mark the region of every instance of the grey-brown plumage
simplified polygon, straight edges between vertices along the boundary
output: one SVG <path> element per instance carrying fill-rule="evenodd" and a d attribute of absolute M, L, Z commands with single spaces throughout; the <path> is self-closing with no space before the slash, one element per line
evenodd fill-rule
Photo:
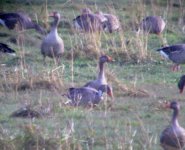
<path fill-rule="evenodd" d="M 185 44 L 178 44 L 174 45 L 163 47 L 157 50 L 158 51 L 165 57 L 170 60 L 174 63 L 174 65 L 172 69 L 173 71 L 178 70 L 179 70 L 180 64 L 185 64 Z"/>
<path fill-rule="evenodd" d="M 78 30 L 92 33 L 93 32 L 100 32 L 103 28 L 101 21 L 96 15 L 92 13 L 90 9 L 87 8 L 82 10 L 82 14 L 78 16 L 74 19 L 73 20 L 73 25 L 76 30 Z"/>
<path fill-rule="evenodd" d="M 64 52 L 64 45 L 63 41 L 59 35 L 58 36 L 58 32 L 57 28 L 59 24 L 60 20 L 60 14 L 58 12 L 54 12 L 49 16 L 54 18 L 54 21 L 53 21 L 51 26 L 50 33 L 46 36 L 42 42 L 41 47 L 41 52 L 44 58 L 44 63 L 45 61 L 45 57 L 47 56 L 51 58 L 55 58 L 57 63 L 59 64 L 60 63 L 60 59 Z"/>
<path fill-rule="evenodd" d="M 113 15 L 114 14 L 109 14 L 103 13 L 100 11 L 99 11 L 95 13 L 100 19 L 103 25 L 104 30 L 109 32 L 111 33 L 115 31 L 118 31 L 120 28 L 120 22 L 117 16 Z"/>
<path fill-rule="evenodd" d="M 170 124 L 162 133 L 160 137 L 160 141 L 161 145 L 162 146 L 164 150 L 183 150 L 185 146 L 185 129 L 180 126 L 177 118 L 179 114 L 179 112 L 180 106 L 178 102 L 174 101 L 170 103 L 167 103 L 165 107 L 173 109 L 173 114 L 172 119 Z"/>
<path fill-rule="evenodd" d="M 99 72 L 96 80 L 91 81 L 85 84 L 84 87 L 90 87 L 95 89 L 98 90 L 101 85 L 107 85 L 107 80 L 105 76 L 104 68 L 104 64 L 107 62 L 112 62 L 113 60 L 110 56 L 106 55 L 102 55 L 101 57 L 100 55 L 99 62 Z M 111 94 L 112 96 L 112 92 L 111 90 Z"/>
<path fill-rule="evenodd" d="M 157 34 L 159 35 L 164 29 L 166 24 L 165 23 L 161 16 L 147 16 L 147 17 L 143 19 L 141 23 L 139 25 L 139 29 L 144 31 L 145 32 L 150 33 Z"/>
<path fill-rule="evenodd" d="M 68 94 L 67 95 L 70 100 L 72 100 L 68 103 L 73 106 L 82 106 L 86 107 L 89 106 L 93 106 L 97 104 L 103 99 L 102 96 L 105 91 L 106 93 L 110 95 L 111 90 L 110 86 L 106 85 L 101 85 L 97 91 L 96 89 L 89 87 L 73 88 L 69 88 Z"/>
<path fill-rule="evenodd" d="M 16 24 L 19 30 L 28 29 L 34 29 L 40 33 L 43 34 L 47 33 L 46 32 L 41 26 L 34 22 L 32 20 L 28 15 L 22 12 L 18 12 L 14 13 L 0 13 L 0 24 L 6 27 L 11 30 L 11 29 L 15 29 L 16 26 Z"/>
<path fill-rule="evenodd" d="M 182 75 L 180 78 L 179 82 L 178 83 L 178 88 L 180 93 L 183 93 L 184 88 L 185 84 L 185 75 Z"/>

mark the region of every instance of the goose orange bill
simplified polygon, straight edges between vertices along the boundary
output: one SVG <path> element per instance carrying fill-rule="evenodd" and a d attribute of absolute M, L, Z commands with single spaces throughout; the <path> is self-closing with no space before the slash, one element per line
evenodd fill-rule
<path fill-rule="evenodd" d="M 107 93 L 112 99 L 113 95 L 113 94 L 111 90 L 108 90 Z"/>
<path fill-rule="evenodd" d="M 164 105 L 165 108 L 170 108 L 171 107 L 171 103 L 169 102 L 165 102 Z"/>
<path fill-rule="evenodd" d="M 114 61 L 112 57 L 108 56 L 107 57 L 109 62 L 113 62 Z"/>

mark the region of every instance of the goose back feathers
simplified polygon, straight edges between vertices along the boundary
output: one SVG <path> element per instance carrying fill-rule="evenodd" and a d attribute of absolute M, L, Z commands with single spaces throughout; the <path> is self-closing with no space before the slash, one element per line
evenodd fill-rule
<path fill-rule="evenodd" d="M 68 93 L 68 98 L 71 100 L 69 104 L 73 106 L 93 106 L 99 103 L 103 98 L 102 96 L 104 92 L 108 92 L 106 93 L 109 94 L 111 93 L 111 89 L 110 86 L 106 85 L 101 85 L 97 91 L 96 89 L 89 87 L 73 88 L 69 88 Z"/>
<path fill-rule="evenodd" d="M 23 29 L 34 29 L 40 33 L 43 34 L 47 33 L 46 32 L 41 26 L 36 23 L 34 23 L 28 15 L 22 12 L 19 12 L 15 13 L 0 13 L 0 24 L 6 27 L 11 30 L 11 29 L 15 29 L 16 25 L 18 28 L 18 29 L 22 30 Z"/>

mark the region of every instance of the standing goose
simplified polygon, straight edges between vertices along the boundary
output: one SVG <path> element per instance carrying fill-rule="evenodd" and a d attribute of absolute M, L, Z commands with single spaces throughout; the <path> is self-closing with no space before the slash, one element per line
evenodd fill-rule
<path fill-rule="evenodd" d="M 36 23 L 33 22 L 29 16 L 22 12 L 18 12 L 16 13 L 0 13 L 0 24 L 11 30 L 11 29 L 15 29 L 16 25 L 18 25 L 18 29 L 22 30 L 25 29 L 34 29 L 40 33 L 41 34 L 45 34 L 46 32 L 43 28 Z"/>
<path fill-rule="evenodd" d="M 15 50 L 14 50 L 8 47 L 10 46 L 6 45 L 8 44 L 0 43 L 0 53 L 7 53 L 13 55 L 15 55 L 16 51 L 15 53 Z"/>
<path fill-rule="evenodd" d="M 82 14 L 78 16 L 74 19 L 73 20 L 73 25 L 75 29 L 80 30 L 87 32 L 93 33 L 91 32 L 99 32 L 101 31 L 103 27 L 100 19 L 94 14 L 93 14 L 89 8 L 86 8 L 82 10 Z"/>
<path fill-rule="evenodd" d="M 143 30 L 143 31 L 148 33 L 160 35 L 164 29 L 166 24 L 165 23 L 161 16 L 147 16 L 147 17 L 143 19 L 141 23 L 139 25 L 139 29 Z"/>
<path fill-rule="evenodd" d="M 93 106 L 99 103 L 103 98 L 102 96 L 104 92 L 107 92 L 108 95 L 112 97 L 111 89 L 110 86 L 106 85 L 101 85 L 97 91 L 96 89 L 89 87 L 73 88 L 69 88 L 69 90 L 67 96 L 70 100 L 69 104 L 73 106 L 83 106 L 85 107 L 89 106 Z"/>
<path fill-rule="evenodd" d="M 158 51 L 166 58 L 171 60 L 174 64 L 173 68 L 172 66 L 172 71 L 178 71 L 180 68 L 180 64 L 184 64 L 185 62 L 185 44 L 177 44 L 175 45 L 174 45 L 163 47 L 157 50 Z"/>
<path fill-rule="evenodd" d="M 97 79 L 89 82 L 84 85 L 84 87 L 91 87 L 97 90 L 98 90 L 98 88 L 102 85 L 107 85 L 107 80 L 105 76 L 104 67 L 104 63 L 108 62 L 112 62 L 113 60 L 110 56 L 106 55 L 102 55 L 99 59 L 99 71 Z"/>
<path fill-rule="evenodd" d="M 182 75 L 178 83 L 179 92 L 182 93 L 183 93 L 184 88 L 185 84 L 185 75 Z"/>
<path fill-rule="evenodd" d="M 109 32 L 111 33 L 115 31 L 118 31 L 120 28 L 120 22 L 118 18 L 116 18 L 118 17 L 112 14 L 107 14 L 100 12 L 102 11 L 97 11 L 99 12 L 96 12 L 96 14 L 101 20 L 102 21 L 104 30 Z"/>
<path fill-rule="evenodd" d="M 55 58 L 58 65 L 60 63 L 60 59 L 64 52 L 64 45 L 63 41 L 58 34 L 57 28 L 59 24 L 60 20 L 60 14 L 58 12 L 54 12 L 49 16 L 54 18 L 54 21 L 53 21 L 51 26 L 50 33 L 46 36 L 42 42 L 41 47 L 41 52 L 43 56 L 44 60 L 44 64 L 45 62 L 45 57 L 47 56 L 51 58 Z"/>
<path fill-rule="evenodd" d="M 180 126 L 177 118 L 179 114 L 180 105 L 176 101 L 172 101 L 174 102 L 168 103 L 167 102 L 166 107 L 169 108 L 173 109 L 173 114 L 172 119 L 170 124 L 162 133 L 160 137 L 160 141 L 161 145 L 162 146 L 164 150 L 183 150 L 185 146 L 185 129 Z"/>

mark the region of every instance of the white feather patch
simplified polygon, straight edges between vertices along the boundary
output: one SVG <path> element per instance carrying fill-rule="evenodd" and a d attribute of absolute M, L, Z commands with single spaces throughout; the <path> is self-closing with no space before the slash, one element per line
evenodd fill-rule
<path fill-rule="evenodd" d="M 0 19 L 0 24 L 4 26 L 5 28 L 6 26 L 4 20 Z"/>
<path fill-rule="evenodd" d="M 16 53 L 7 53 L 10 55 L 15 57 L 16 55 Z"/>
<path fill-rule="evenodd" d="M 80 25 L 79 25 L 77 21 L 74 21 L 74 28 L 78 30 L 81 30 L 82 29 Z"/>
<path fill-rule="evenodd" d="M 169 57 L 166 53 L 161 50 L 160 53 L 162 56 L 168 59 L 169 59 Z"/>

